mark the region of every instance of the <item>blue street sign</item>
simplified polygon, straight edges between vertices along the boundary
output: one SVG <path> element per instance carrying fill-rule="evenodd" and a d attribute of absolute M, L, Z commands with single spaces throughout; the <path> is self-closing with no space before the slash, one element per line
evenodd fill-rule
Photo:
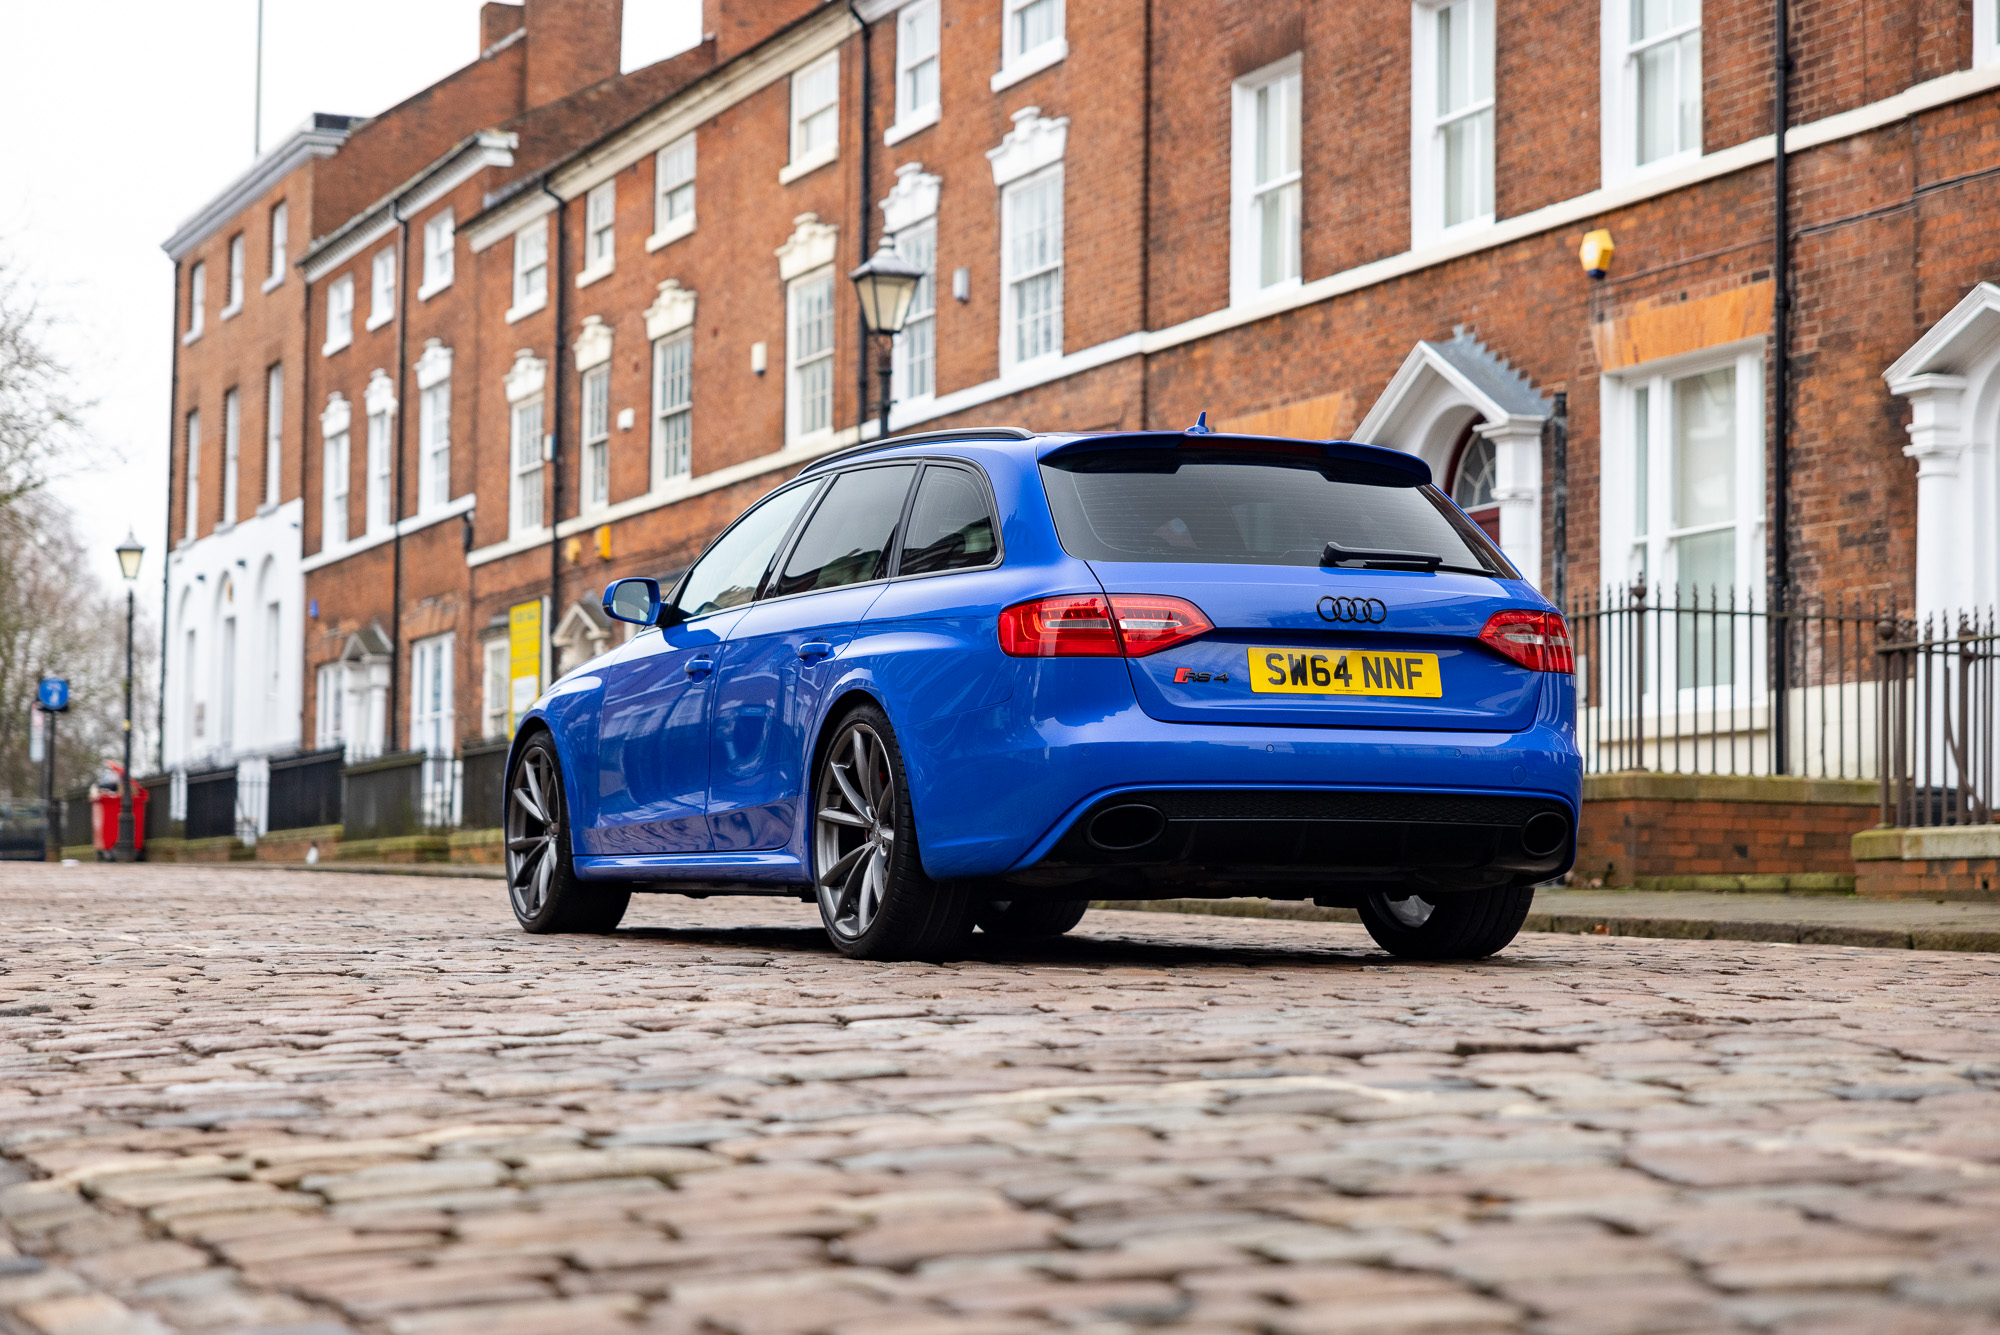
<path fill-rule="evenodd" d="M 67 709 L 69 704 L 69 684 L 65 679 L 50 677 L 39 680 L 38 699 L 44 709 L 52 711 L 62 711 Z"/>

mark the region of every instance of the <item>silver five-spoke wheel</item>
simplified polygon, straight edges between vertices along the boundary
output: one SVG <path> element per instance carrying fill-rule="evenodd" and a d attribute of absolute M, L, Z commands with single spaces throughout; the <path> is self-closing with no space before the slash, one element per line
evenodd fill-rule
<path fill-rule="evenodd" d="M 815 847 L 816 889 L 825 922 L 838 934 L 853 940 L 867 932 L 881 908 L 895 851 L 898 795 L 894 771 L 880 735 L 868 722 L 854 721 L 841 730 L 824 763 L 815 795 Z"/>
<path fill-rule="evenodd" d="M 506 852 L 509 892 L 518 915 L 524 921 L 538 918 L 547 902 L 556 863 L 561 814 L 559 789 L 553 767 L 545 751 L 529 750 L 516 770 L 506 818 Z"/>

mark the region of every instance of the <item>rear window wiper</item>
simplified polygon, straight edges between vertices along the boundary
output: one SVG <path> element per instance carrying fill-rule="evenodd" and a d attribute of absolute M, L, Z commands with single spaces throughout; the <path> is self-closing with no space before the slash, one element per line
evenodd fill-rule
<path fill-rule="evenodd" d="M 1443 558 L 1436 554 L 1401 550 L 1350 548 L 1329 540 L 1321 552 L 1320 565 L 1328 567 L 1351 563 L 1360 564 L 1364 568 L 1437 570 L 1443 563 Z"/>
<path fill-rule="evenodd" d="M 1497 572 L 1487 568 L 1447 564 L 1436 554 L 1393 550 L 1348 548 L 1329 540 L 1321 553 L 1320 566 L 1331 567 L 1348 563 L 1358 564 L 1361 568 L 1421 570 L 1427 572 L 1441 571 L 1497 578 Z"/>

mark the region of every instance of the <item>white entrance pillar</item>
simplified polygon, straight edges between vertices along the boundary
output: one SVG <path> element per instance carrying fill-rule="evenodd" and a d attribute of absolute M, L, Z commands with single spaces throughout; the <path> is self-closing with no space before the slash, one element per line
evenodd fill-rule
<path fill-rule="evenodd" d="M 1968 606 L 1971 602 L 1969 534 L 1965 532 L 1966 499 L 1959 475 L 1966 443 L 1961 412 L 1967 381 L 1963 377 L 1938 373 L 1925 373 L 1890 382 L 1892 392 L 1910 400 L 1913 420 L 1906 429 L 1911 440 L 1902 452 L 1918 462 L 1917 488 L 1915 595 L 1919 614 Z"/>
<path fill-rule="evenodd" d="M 1542 570 L 1541 553 L 1542 531 L 1542 419 L 1510 417 L 1476 427 L 1477 433 L 1494 444 L 1496 465 L 1494 497 L 1500 508 L 1500 546 L 1528 582 L 1539 587 Z"/>

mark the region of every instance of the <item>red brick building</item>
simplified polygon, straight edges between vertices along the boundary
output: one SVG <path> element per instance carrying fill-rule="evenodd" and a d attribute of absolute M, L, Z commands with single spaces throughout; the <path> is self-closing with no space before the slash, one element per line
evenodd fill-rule
<path fill-rule="evenodd" d="M 1785 272 L 1775 270 L 1774 5 L 1743 0 L 1404 0 L 1199 5 L 1157 0 L 857 0 L 857 6 L 707 0 L 702 45 L 658 66 L 618 75 L 616 0 L 542 0 L 524 13 L 492 4 L 481 63 L 361 128 L 321 162 L 301 275 L 301 422 L 283 445 L 301 506 L 303 740 L 436 749 L 508 730 L 513 709 L 613 635 L 594 607 L 609 578 L 677 571 L 725 521 L 804 462 L 873 430 L 872 363 L 846 276 L 887 234 L 932 275 L 897 349 L 893 429 L 1012 422 L 1044 429 L 1184 427 L 1201 411 L 1237 430 L 1368 439 L 1417 452 L 1528 572 L 1573 594 L 1639 579 L 1763 593 L 1778 577 L 1812 595 L 1861 594 L 1942 607 L 1996 598 L 2000 391 L 2000 0 L 1850 0 L 1791 12 Z M 1578 245 L 1601 228 L 1617 243 L 1605 277 L 1585 276 Z M 217 393 L 189 359 L 180 403 Z M 1772 334 L 1779 290 L 1790 296 L 1786 348 Z M 1566 403 L 1564 456 L 1545 424 Z"/>

